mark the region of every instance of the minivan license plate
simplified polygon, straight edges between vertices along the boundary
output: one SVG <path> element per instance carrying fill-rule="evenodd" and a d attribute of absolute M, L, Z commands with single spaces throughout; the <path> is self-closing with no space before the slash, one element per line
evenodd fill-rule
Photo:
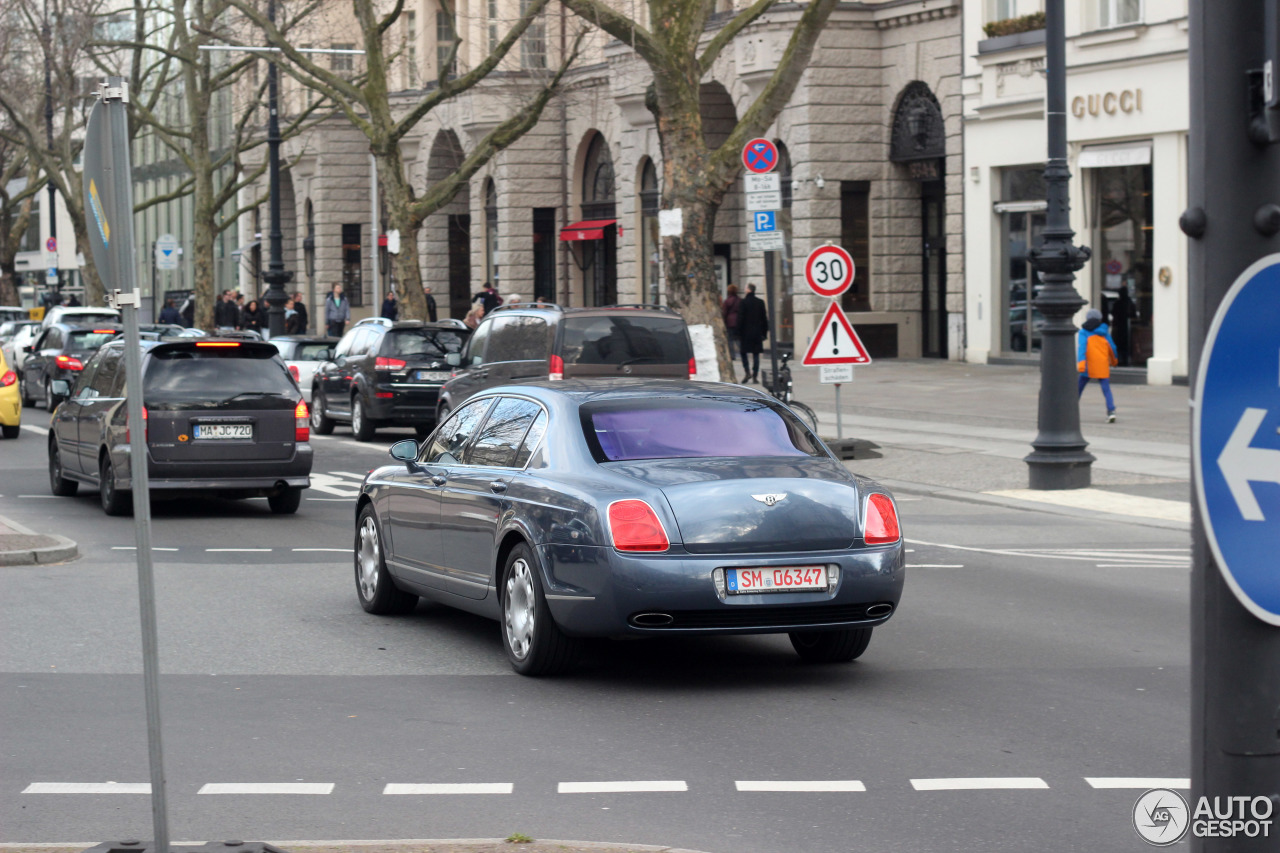
<path fill-rule="evenodd" d="M 805 591 L 820 591 L 828 589 L 826 565 L 766 568 L 742 568 L 726 570 L 727 593 L 732 594 L 750 594 Z"/>
<path fill-rule="evenodd" d="M 193 431 L 194 438 L 198 440 L 221 439 L 252 439 L 252 424 L 196 424 Z"/>

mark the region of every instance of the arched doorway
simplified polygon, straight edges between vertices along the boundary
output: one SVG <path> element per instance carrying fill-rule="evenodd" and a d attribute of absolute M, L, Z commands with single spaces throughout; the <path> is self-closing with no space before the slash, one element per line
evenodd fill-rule
<path fill-rule="evenodd" d="M 918 182 L 920 191 L 921 281 L 921 354 L 926 357 L 946 358 L 948 354 L 946 300 L 945 161 L 945 126 L 938 101 L 926 84 L 915 80 L 902 91 L 894 115 L 891 140 L 890 160 L 903 166 L 911 178 Z"/>
<path fill-rule="evenodd" d="M 658 214 L 661 199 L 656 168 L 651 158 L 645 157 L 640 168 L 640 220 L 638 229 L 640 236 L 640 283 L 639 294 L 641 301 L 653 304 L 660 303 L 660 262 L 661 244 L 659 235 Z"/>
<path fill-rule="evenodd" d="M 587 306 L 609 305 L 617 302 L 616 183 L 614 169 L 607 142 L 602 134 L 597 133 L 591 141 L 584 164 L 582 214 L 583 220 L 608 221 L 600 239 L 584 242 L 584 301 Z"/>

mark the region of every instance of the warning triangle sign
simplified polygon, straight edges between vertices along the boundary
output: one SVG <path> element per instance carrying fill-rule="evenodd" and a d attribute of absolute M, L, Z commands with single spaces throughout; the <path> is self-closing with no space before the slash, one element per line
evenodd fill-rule
<path fill-rule="evenodd" d="M 801 363 L 807 366 L 846 364 L 869 364 L 872 360 L 837 302 L 833 301 L 824 315 Z"/>

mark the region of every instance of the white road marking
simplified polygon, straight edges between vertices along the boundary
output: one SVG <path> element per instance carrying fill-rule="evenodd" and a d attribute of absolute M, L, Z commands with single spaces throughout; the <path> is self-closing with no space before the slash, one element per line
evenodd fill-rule
<path fill-rule="evenodd" d="M 157 547 L 153 546 L 151 550 L 153 551 L 168 552 L 176 552 L 180 550 L 179 548 L 165 547 Z M 136 546 L 112 546 L 111 550 L 131 551 L 135 551 L 137 550 Z"/>
<path fill-rule="evenodd" d="M 1165 553 L 1171 551 L 1181 555 L 1189 554 L 1189 549 L 1113 549 L 1101 550 L 1016 548 L 994 549 L 910 539 L 905 541 L 917 545 L 1009 557 L 1065 560 L 1095 562 L 1101 558 L 1111 561 L 1130 560 L 1139 565 L 1159 562 L 1169 568 L 1182 568 L 1190 558 Z"/>
<path fill-rule="evenodd" d="M 736 790 L 742 792 L 865 792 L 866 788 L 863 782 L 856 780 L 818 780 L 814 781 L 735 781 Z"/>
<path fill-rule="evenodd" d="M 305 500 L 312 501 L 339 502 L 349 502 L 352 498 L 348 497 L 340 498 L 310 498 L 310 497 Z"/>
<path fill-rule="evenodd" d="M 957 777 L 952 778 L 912 779 L 910 781 L 914 789 L 918 791 L 967 790 L 1006 789 L 1048 789 L 1048 784 L 1040 777 Z"/>
<path fill-rule="evenodd" d="M 354 483 L 342 477 L 331 474 L 313 471 L 310 476 L 311 480 L 311 488 L 324 493 L 346 498 L 357 497 L 360 493 L 360 483 Z"/>
<path fill-rule="evenodd" d="M 241 552 L 248 553 L 259 553 L 270 552 L 274 549 L 268 548 L 207 548 L 204 552 L 211 553 L 220 553 L 224 552 L 233 553 Z"/>
<path fill-rule="evenodd" d="M 1099 515 L 1119 515 L 1185 522 L 1191 522 L 1191 507 L 1189 502 L 1131 495 L 1092 488 L 1071 490 L 1049 491 L 1022 489 L 983 492 L 990 495 L 1097 511 Z"/>
<path fill-rule="evenodd" d="M 37 782 L 29 785 L 22 793 L 27 794 L 150 794 L 151 789 L 150 783 L 118 783 L 114 782 L 96 783 L 77 783 Z"/>
<path fill-rule="evenodd" d="M 964 564 L 908 564 L 906 568 L 964 568 Z"/>
<path fill-rule="evenodd" d="M 23 424 L 22 429 L 43 435 L 47 435 L 49 429 L 29 424 Z"/>
<path fill-rule="evenodd" d="M 362 482 L 366 475 L 344 471 L 330 471 L 329 474 L 353 478 Z"/>
<path fill-rule="evenodd" d="M 196 793 L 201 794 L 249 794 L 326 795 L 332 793 L 335 783 L 298 783 L 207 783 Z"/>
<path fill-rule="evenodd" d="M 1147 790 L 1157 788 L 1184 789 L 1191 789 L 1190 778 L 1164 777 L 1085 777 L 1085 781 L 1092 787 L 1096 789 L 1138 789 Z"/>
<path fill-rule="evenodd" d="M 684 792 L 688 790 L 687 783 L 683 781 L 604 781 L 600 782 L 562 782 L 558 784 L 558 793 L 564 794 L 587 793 L 622 793 L 645 792 Z"/>
<path fill-rule="evenodd" d="M 25 494 L 15 496 L 20 499 L 52 499 L 56 497 L 52 495 Z"/>
<path fill-rule="evenodd" d="M 353 549 L 347 548 L 293 548 L 292 552 L 327 552 L 348 553 Z"/>
<path fill-rule="evenodd" d="M 439 783 L 417 784 L 400 784 L 392 783 L 385 786 L 383 795 L 441 795 L 464 794 L 512 794 L 514 783 Z"/>

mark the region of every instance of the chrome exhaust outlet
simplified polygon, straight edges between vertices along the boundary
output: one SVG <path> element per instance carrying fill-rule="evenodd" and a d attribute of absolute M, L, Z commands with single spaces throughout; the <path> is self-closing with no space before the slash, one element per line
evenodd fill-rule
<path fill-rule="evenodd" d="M 873 618 L 878 618 L 884 616 L 888 616 L 894 609 L 894 605 L 887 603 L 880 603 L 871 605 L 866 609 L 866 616 Z"/>
<path fill-rule="evenodd" d="M 654 613 L 641 613 L 637 614 L 631 618 L 632 624 L 638 627 L 661 627 L 669 625 L 675 620 L 669 613 Z"/>

